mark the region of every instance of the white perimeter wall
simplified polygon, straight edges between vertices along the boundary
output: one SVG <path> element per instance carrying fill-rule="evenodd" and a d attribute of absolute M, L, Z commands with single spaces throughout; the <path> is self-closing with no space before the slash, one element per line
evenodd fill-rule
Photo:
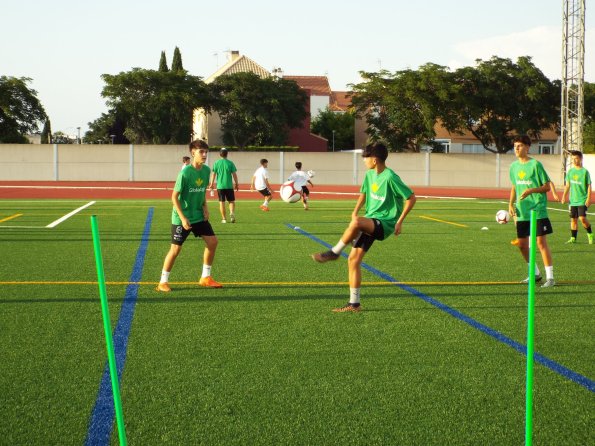
<path fill-rule="evenodd" d="M 182 156 L 188 153 L 188 146 L 138 145 L 68 145 L 0 144 L 0 181 L 174 181 L 180 169 Z M 452 187 L 511 187 L 508 175 L 509 166 L 515 159 L 514 155 L 467 154 L 391 153 L 386 164 L 397 172 L 408 185 Z M 314 184 L 360 184 L 365 173 L 365 167 L 358 153 L 346 152 L 285 152 L 229 152 L 229 159 L 236 163 L 240 184 L 250 183 L 252 175 L 258 166 L 261 158 L 268 158 L 271 183 L 281 184 L 295 168 L 294 163 L 301 160 L 304 170 L 316 170 Z M 551 178 L 559 188 L 563 183 L 561 159 L 559 155 L 535 155 L 534 157 L 543 163 Z M 595 178 L 595 155 L 584 155 L 584 165 Z M 218 152 L 210 152 L 208 160 L 209 166 L 219 157 Z"/>

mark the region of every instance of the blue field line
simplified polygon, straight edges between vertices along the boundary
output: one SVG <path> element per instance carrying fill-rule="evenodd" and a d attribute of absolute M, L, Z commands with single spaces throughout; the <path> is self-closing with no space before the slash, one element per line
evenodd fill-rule
<path fill-rule="evenodd" d="M 118 381 L 120 382 L 125 363 L 128 341 L 138 294 L 139 284 L 141 280 L 145 257 L 148 244 L 151 224 L 155 208 L 150 207 L 147 216 L 140 244 L 126 291 L 115 330 L 113 334 L 114 347 L 117 367 Z M 109 445 L 115 414 L 114 403 L 108 363 L 106 362 L 97 397 L 89 423 L 85 445 L 96 446 Z"/>
<path fill-rule="evenodd" d="M 379 270 L 363 262 L 362 267 L 372 273 L 386 281 L 392 283 L 403 290 L 413 295 L 443 311 L 476 329 L 507 345 L 522 354 L 526 356 L 526 346 L 485 325 L 437 300 L 405 284 L 401 283 L 390 275 Z M 595 381 L 592 380 L 574 371 L 569 369 L 539 353 L 534 353 L 534 360 L 538 363 L 548 368 L 556 373 L 584 387 L 590 391 L 595 393 Z M 331 249 L 331 245 L 323 241 L 317 237 L 289 223 L 285 225 L 292 229 L 318 243 Z M 342 256 L 347 257 L 346 253 L 342 253 Z"/>

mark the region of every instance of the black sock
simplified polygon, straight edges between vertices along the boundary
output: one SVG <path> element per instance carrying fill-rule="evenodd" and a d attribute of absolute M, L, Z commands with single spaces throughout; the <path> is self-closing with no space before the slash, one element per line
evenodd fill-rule
<path fill-rule="evenodd" d="M 588 234 L 592 233 L 592 229 L 591 226 L 590 226 L 586 228 L 587 233 L 590 233 Z"/>
<path fill-rule="evenodd" d="M 577 238 L 578 230 L 571 230 L 571 236 L 576 239 Z"/>

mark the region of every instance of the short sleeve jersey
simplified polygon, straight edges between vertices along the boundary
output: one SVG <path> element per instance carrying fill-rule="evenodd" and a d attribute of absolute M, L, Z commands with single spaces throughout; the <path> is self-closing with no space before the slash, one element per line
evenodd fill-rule
<path fill-rule="evenodd" d="M 306 172 L 300 171 L 295 171 L 289 176 L 288 181 L 294 181 L 294 183 L 297 188 L 301 187 L 306 186 L 307 183 L 309 179 L 309 177 Z"/>
<path fill-rule="evenodd" d="M 254 185 L 256 190 L 263 190 L 263 189 L 267 188 L 267 186 L 265 180 L 269 178 L 267 169 L 262 166 L 256 170 L 254 174 L 255 179 L 254 181 Z"/>
<path fill-rule="evenodd" d="M 237 171 L 235 164 L 231 161 L 225 158 L 219 158 L 213 165 L 212 170 L 216 175 L 217 189 L 233 189 L 233 184 L 232 173 Z"/>
<path fill-rule="evenodd" d="M 522 163 L 518 160 L 512 163 L 509 170 L 510 180 L 516 191 L 516 209 L 517 221 L 529 221 L 531 210 L 535 210 L 537 219 L 548 218 L 547 207 L 547 193 L 537 193 L 531 194 L 522 200 L 520 198 L 521 194 L 527 189 L 539 187 L 544 185 L 550 181 L 549 177 L 542 164 L 531 157 L 526 163 Z"/>
<path fill-rule="evenodd" d="M 394 228 L 398 219 L 402 214 L 404 202 L 413 194 L 412 190 L 406 185 L 394 171 L 389 168 L 386 168 L 379 174 L 373 169 L 368 170 L 359 192 L 366 194 L 365 213 L 365 217 L 377 219 L 382 223 L 385 235 L 387 236 L 394 232 Z"/>
<path fill-rule="evenodd" d="M 571 167 L 566 174 L 566 180 L 567 184 L 570 184 L 570 195 L 569 202 L 571 206 L 585 206 L 588 194 L 588 190 L 591 186 L 591 179 L 588 169 L 582 168 Z"/>
<path fill-rule="evenodd" d="M 211 169 L 204 163 L 199 171 L 191 165 L 187 166 L 179 173 L 173 190 L 179 192 L 179 200 L 183 213 L 191 224 L 204 221 L 203 208 L 205 201 L 205 192 L 209 182 Z M 172 213 L 172 224 L 178 225 L 182 224 L 180 217 L 174 207 Z"/>

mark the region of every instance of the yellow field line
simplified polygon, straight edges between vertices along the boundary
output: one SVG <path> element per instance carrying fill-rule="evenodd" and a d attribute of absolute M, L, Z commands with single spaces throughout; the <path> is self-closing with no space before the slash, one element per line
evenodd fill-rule
<path fill-rule="evenodd" d="M 380 281 L 378 282 L 361 282 L 365 286 L 384 286 L 399 285 L 418 286 L 422 285 L 439 286 L 468 286 L 489 285 L 493 286 L 500 285 L 520 285 L 520 282 L 514 281 L 424 281 L 396 282 Z M 230 286 L 335 286 L 347 286 L 349 282 L 247 282 L 240 281 L 236 282 L 222 282 L 223 285 Z M 0 285 L 97 285 L 97 281 L 0 281 Z M 108 281 L 105 285 L 146 285 L 155 286 L 158 282 L 139 282 L 117 281 Z M 560 284 L 572 284 L 576 285 L 581 284 L 595 284 L 595 281 L 556 281 Z M 172 285 L 197 285 L 197 282 L 168 282 Z"/>
<path fill-rule="evenodd" d="M 1 220 L 0 219 L 0 223 L 2 223 L 11 220 L 15 218 L 17 218 L 23 215 L 24 214 L 14 214 L 14 215 L 7 217 Z"/>
<path fill-rule="evenodd" d="M 457 223 L 443 220 L 427 216 L 418 216 L 421 218 L 434 221 L 448 224 L 460 227 L 468 227 L 468 225 L 462 224 Z"/>

